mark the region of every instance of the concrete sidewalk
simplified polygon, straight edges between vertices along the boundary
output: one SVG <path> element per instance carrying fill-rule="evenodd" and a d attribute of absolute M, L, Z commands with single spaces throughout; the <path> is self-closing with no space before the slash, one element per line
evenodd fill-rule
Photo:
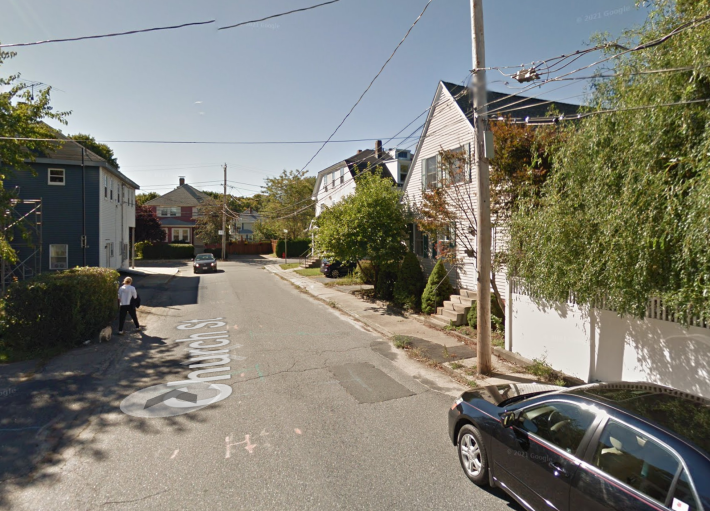
<path fill-rule="evenodd" d="M 460 382 L 465 381 L 471 386 L 482 386 L 534 382 L 536 378 L 510 362 L 494 355 L 493 360 L 494 369 L 492 377 L 483 378 L 476 375 L 476 345 L 467 345 L 456 335 L 451 335 L 433 325 L 426 324 L 424 319 L 413 315 L 404 314 L 382 302 L 364 300 L 351 293 L 355 286 L 343 286 L 347 289 L 340 290 L 339 286 L 329 287 L 314 278 L 301 276 L 293 270 L 282 270 L 278 265 L 266 266 L 266 270 L 297 286 L 317 298 L 358 320 L 388 339 L 408 340 L 411 344 L 410 354 L 422 354 L 418 359 L 435 362 L 451 376 Z"/>

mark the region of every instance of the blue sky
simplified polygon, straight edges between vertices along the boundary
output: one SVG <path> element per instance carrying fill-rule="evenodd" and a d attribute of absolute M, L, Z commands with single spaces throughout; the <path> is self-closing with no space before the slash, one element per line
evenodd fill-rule
<path fill-rule="evenodd" d="M 1 76 L 20 71 L 24 79 L 52 84 L 55 109 L 72 111 L 65 133 L 87 132 L 100 141 L 139 140 L 244 141 L 325 140 L 337 126 L 420 13 L 427 0 L 347 0 L 317 9 L 231 30 L 217 31 L 218 27 L 311 5 L 321 0 L 241 0 L 237 1 L 139 0 L 0 0 L 0 42 L 9 43 L 97 34 L 217 19 L 213 25 L 121 37 L 18 48 L 18 55 L 0 68 Z M 470 0 L 435 0 L 402 47 L 334 140 L 368 139 L 364 142 L 329 144 L 308 168 L 312 174 L 383 139 L 393 136 L 430 105 L 439 80 L 462 82 L 471 67 Z M 632 0 L 486 0 L 484 7 L 488 67 L 517 65 L 583 49 L 594 32 L 617 33 L 644 20 L 646 11 L 637 11 Z M 164 193 L 176 187 L 180 175 L 199 188 L 221 190 L 222 164 L 228 162 L 229 180 L 238 183 L 229 192 L 242 196 L 257 192 L 265 177 L 304 166 L 320 145 L 160 145 L 111 143 L 124 173 L 148 191 Z M 528 93 L 559 100 L 583 93 L 583 83 L 575 83 L 554 92 L 558 84 Z M 491 90 L 510 91 L 494 70 L 488 75 Z M 574 65 L 593 62 L 591 57 Z M 567 100 L 580 103 L 583 96 Z"/>

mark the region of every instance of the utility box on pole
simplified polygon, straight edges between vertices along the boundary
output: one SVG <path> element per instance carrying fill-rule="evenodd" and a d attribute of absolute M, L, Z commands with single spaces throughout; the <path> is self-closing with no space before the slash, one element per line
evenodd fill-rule
<path fill-rule="evenodd" d="M 491 230 L 490 207 L 490 182 L 488 157 L 493 151 L 486 151 L 487 111 L 487 98 L 483 6 L 483 0 L 471 0 L 473 63 L 472 90 L 475 139 L 475 164 L 477 179 L 477 271 L 478 275 L 477 286 L 477 363 L 479 374 L 490 374 L 492 370 L 491 329 L 491 315 L 490 311 L 491 293 Z M 488 140 L 492 145 L 492 140 Z"/>

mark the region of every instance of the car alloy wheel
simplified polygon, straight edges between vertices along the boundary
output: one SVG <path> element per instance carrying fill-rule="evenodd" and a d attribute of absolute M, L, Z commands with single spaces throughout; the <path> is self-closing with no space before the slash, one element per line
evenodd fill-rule
<path fill-rule="evenodd" d="M 340 277 L 340 274 L 338 270 L 334 270 L 331 272 L 331 276 L 336 279 Z"/>
<path fill-rule="evenodd" d="M 469 479 L 476 484 L 480 485 L 484 485 L 488 484 L 488 462 L 485 449 L 480 432 L 470 424 L 466 424 L 461 428 L 458 438 L 458 448 L 459 458 L 463 469 Z"/>

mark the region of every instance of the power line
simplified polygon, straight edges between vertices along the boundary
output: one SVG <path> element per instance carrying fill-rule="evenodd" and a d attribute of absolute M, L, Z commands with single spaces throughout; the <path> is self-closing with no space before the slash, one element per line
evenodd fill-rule
<path fill-rule="evenodd" d="M 88 36 L 84 36 L 72 38 L 43 40 L 41 41 L 22 43 L 18 43 L 0 44 L 0 48 L 32 46 L 46 44 L 50 43 L 67 42 L 91 39 L 95 39 L 122 36 L 156 31 L 171 30 L 200 25 L 210 24 L 215 22 L 215 20 L 208 21 L 187 23 L 173 26 L 157 27 L 152 28 L 135 30 L 124 32 Z"/>
<path fill-rule="evenodd" d="M 332 138 L 339 130 L 362 100 L 377 79 L 382 73 L 394 56 L 426 11 L 433 0 L 428 0 L 428 1 L 424 8 L 392 53 L 353 106 L 333 132 L 313 156 L 301 169 L 307 169 L 308 165 L 314 160 L 326 145 L 330 142 Z"/>
<path fill-rule="evenodd" d="M 274 15 L 259 19 L 243 22 L 236 24 L 219 28 L 218 30 L 224 30 L 234 28 L 241 26 L 259 22 L 295 13 L 300 12 L 311 10 L 316 8 L 335 3 L 341 0 L 332 0 L 330 1 L 308 7 L 293 10 Z"/>

